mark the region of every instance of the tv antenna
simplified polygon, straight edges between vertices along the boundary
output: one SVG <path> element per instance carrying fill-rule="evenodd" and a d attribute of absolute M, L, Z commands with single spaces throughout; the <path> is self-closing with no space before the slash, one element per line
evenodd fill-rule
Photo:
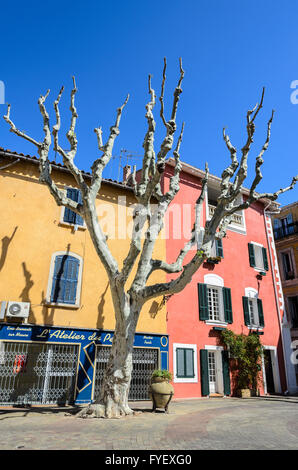
<path fill-rule="evenodd" d="M 132 161 L 135 159 L 141 158 L 143 157 L 139 155 L 135 155 L 131 152 L 126 149 L 122 148 L 120 151 L 120 155 L 118 156 L 119 160 L 118 169 L 118 173 L 117 182 L 119 182 L 120 181 L 121 169 L 123 170 L 125 166 L 131 165 Z M 123 162 L 127 162 L 124 164 L 123 166 Z"/>

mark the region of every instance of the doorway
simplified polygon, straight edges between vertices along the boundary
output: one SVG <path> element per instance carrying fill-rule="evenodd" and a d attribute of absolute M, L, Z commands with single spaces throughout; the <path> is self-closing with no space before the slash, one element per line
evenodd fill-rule
<path fill-rule="evenodd" d="M 264 352 L 264 358 L 265 376 L 267 388 L 267 393 L 272 394 L 270 393 L 275 393 L 274 379 L 273 370 L 272 357 L 271 350 L 269 349 L 265 349 Z"/>

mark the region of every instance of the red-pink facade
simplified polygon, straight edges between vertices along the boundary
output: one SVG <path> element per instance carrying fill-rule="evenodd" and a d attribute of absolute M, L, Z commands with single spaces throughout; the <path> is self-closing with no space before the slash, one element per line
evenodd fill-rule
<path fill-rule="evenodd" d="M 218 264 L 206 263 L 196 272 L 191 281 L 182 292 L 168 299 L 167 304 L 167 316 L 169 340 L 169 368 L 174 374 L 173 384 L 176 398 L 191 398 L 214 394 L 233 395 L 235 391 L 231 379 L 229 391 L 224 374 L 227 374 L 223 360 L 223 345 L 219 343 L 220 328 L 230 328 L 236 333 L 253 333 L 260 334 L 261 341 L 264 346 L 267 360 L 263 362 L 263 371 L 264 381 L 260 388 L 261 393 L 282 393 L 286 388 L 280 320 L 281 312 L 277 293 L 274 266 L 272 272 L 272 251 L 269 246 L 271 233 L 270 220 L 264 213 L 266 201 L 256 203 L 241 214 L 222 241 L 223 256 Z M 201 189 L 202 172 L 184 164 L 180 180 L 180 190 L 172 203 L 172 209 L 167 220 L 166 254 L 168 263 L 175 261 L 180 250 L 188 239 L 189 231 L 193 226 L 194 206 Z M 207 208 L 205 203 L 202 213 L 201 226 L 203 227 L 208 216 L 220 181 L 211 175 L 208 187 L 209 204 Z M 201 321 L 198 284 L 205 284 L 210 318 Z M 232 323 L 228 323 L 222 313 L 223 307 L 222 293 L 224 288 L 228 288 L 232 305 Z M 163 183 L 166 191 L 174 168 L 168 164 L 165 171 Z M 243 297 L 247 297 L 251 307 L 246 313 L 251 315 L 251 324 L 245 321 L 244 302 Z M 248 245 L 253 244 L 257 266 L 251 266 Z M 266 266 L 262 265 L 263 261 L 259 261 L 261 253 L 266 250 Z M 264 327 L 258 316 L 260 302 L 262 306 Z M 188 254 L 185 263 L 194 255 L 193 251 Z M 172 279 L 178 274 L 168 275 L 168 280 Z M 203 371 L 203 364 L 208 364 L 207 371 Z M 220 319 L 214 320 L 214 314 L 220 315 Z M 191 207 L 192 220 L 188 221 Z"/>

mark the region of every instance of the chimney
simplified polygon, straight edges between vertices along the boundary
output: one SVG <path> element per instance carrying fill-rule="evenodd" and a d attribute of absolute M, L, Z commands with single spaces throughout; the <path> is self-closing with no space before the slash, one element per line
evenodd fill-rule
<path fill-rule="evenodd" d="M 131 175 L 131 166 L 129 165 L 125 165 L 123 169 L 123 183 L 125 184 L 129 184 L 129 180 Z"/>

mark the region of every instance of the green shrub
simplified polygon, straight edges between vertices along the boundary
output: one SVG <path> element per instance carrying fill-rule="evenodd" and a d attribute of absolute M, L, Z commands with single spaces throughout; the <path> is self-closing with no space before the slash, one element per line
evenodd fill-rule
<path fill-rule="evenodd" d="M 166 370 L 157 369 L 159 370 L 154 370 L 152 374 L 152 377 L 160 377 L 168 380 L 172 380 L 172 373 L 170 371 Z"/>
<path fill-rule="evenodd" d="M 230 353 L 230 357 L 236 361 L 236 371 L 237 369 L 236 377 L 238 389 L 250 388 L 254 390 L 257 390 L 260 378 L 261 366 L 261 361 L 263 352 L 263 348 L 258 335 L 254 334 L 245 335 L 243 334 L 236 334 L 230 330 L 227 329 L 221 332 L 221 337 L 223 342 L 228 348 Z"/>

